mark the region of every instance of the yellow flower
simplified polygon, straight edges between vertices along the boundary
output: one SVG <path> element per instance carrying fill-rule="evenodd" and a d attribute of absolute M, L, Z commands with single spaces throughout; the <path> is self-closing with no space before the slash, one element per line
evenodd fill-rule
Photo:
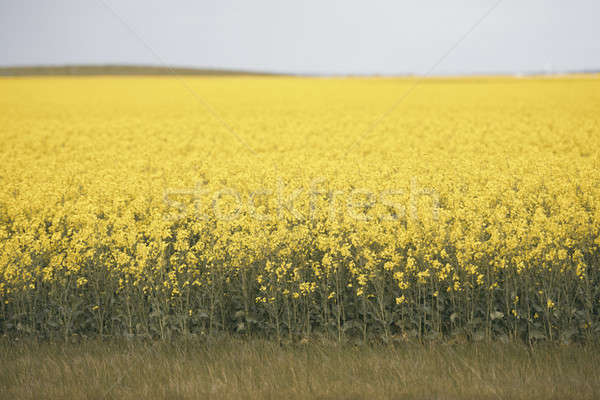
<path fill-rule="evenodd" d="M 366 101 L 372 110 L 388 108 L 389 93 L 408 82 L 401 78 L 329 80 L 261 77 L 235 78 L 204 78 L 196 83 L 223 109 L 227 125 L 240 128 L 244 144 L 222 130 L 219 120 L 197 111 L 187 97 L 173 95 L 172 81 L 148 77 L 64 79 L 60 78 L 2 78 L 2 145 L 0 149 L 0 296 L 5 320 L 22 319 L 22 326 L 36 326 L 33 315 L 22 315 L 32 304 L 46 310 L 49 298 L 64 310 L 100 310 L 99 299 L 116 315 L 101 315 L 107 322 L 120 315 L 131 315 L 131 326 L 148 326 L 150 316 L 133 310 L 148 310 L 174 325 L 171 315 L 191 315 L 208 307 L 209 321 L 237 321 L 227 304 L 252 304 L 257 315 L 289 323 L 320 324 L 342 314 L 347 320 L 360 319 L 364 311 L 349 292 L 361 297 L 369 318 L 390 314 L 398 303 L 420 305 L 437 296 L 431 307 L 447 306 L 439 297 L 444 294 L 456 304 L 468 304 L 478 314 L 488 311 L 487 304 L 509 304 L 513 317 L 546 301 L 547 310 L 567 315 L 572 311 L 540 288 L 561 288 L 583 316 L 595 310 L 586 297 L 600 276 L 596 263 L 600 249 L 600 189 L 598 185 L 600 85 L 595 79 L 572 76 L 554 79 L 550 86 L 542 79 L 485 78 L 475 85 L 431 80 L 427 86 L 437 94 L 434 100 L 424 92 L 413 93 L 405 114 L 383 120 L 382 135 L 347 152 L 338 148 L 365 119 L 366 110 L 356 112 Z M 566 318 L 556 330 L 571 328 Z M 98 331 L 113 328 L 99 321 Z M 289 331 L 301 331 L 301 326 L 288 326 Z M 256 327 L 272 326 L 260 320 Z M 90 327 L 72 326 L 74 332 Z"/>
<path fill-rule="evenodd" d="M 77 286 L 80 287 L 85 286 L 87 284 L 88 280 L 84 277 L 81 277 L 77 278 Z"/>
<path fill-rule="evenodd" d="M 568 254 L 566 250 L 562 249 L 561 248 L 558 252 L 558 259 L 561 260 L 565 260 L 567 258 Z"/>

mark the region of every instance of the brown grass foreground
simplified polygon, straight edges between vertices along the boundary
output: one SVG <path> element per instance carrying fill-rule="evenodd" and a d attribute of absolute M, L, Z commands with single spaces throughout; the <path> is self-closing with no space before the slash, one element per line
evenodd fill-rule
<path fill-rule="evenodd" d="M 74 344 L 19 342 L 5 340 L 0 343 L 0 398 L 23 399 L 47 398 L 52 399 L 200 399 L 364 399 L 591 399 L 600 397 L 600 382 L 597 371 L 600 360 L 600 345 L 539 345 L 531 347 L 518 344 L 490 343 L 376 346 L 357 346 L 315 343 L 281 346 L 269 341 L 230 339 L 216 341 L 144 342 L 90 341 Z"/>

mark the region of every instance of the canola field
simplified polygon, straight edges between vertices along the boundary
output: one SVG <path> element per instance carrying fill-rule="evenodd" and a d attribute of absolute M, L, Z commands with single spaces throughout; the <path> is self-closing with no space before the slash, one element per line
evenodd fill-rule
<path fill-rule="evenodd" d="M 166 338 L 183 335 L 251 334 L 291 341 L 319 334 L 336 339 L 385 340 L 421 339 L 586 341 L 600 336 L 600 78 L 596 75 L 518 79 L 509 77 L 426 79 L 416 87 L 410 78 L 168 77 L 2 78 L 0 82 L 0 334 L 37 337 L 104 336 L 140 336 Z"/>

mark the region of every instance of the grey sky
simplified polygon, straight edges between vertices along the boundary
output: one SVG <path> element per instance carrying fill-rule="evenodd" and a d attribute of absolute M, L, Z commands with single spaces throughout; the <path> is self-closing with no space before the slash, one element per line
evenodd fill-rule
<path fill-rule="evenodd" d="M 0 0 L 0 65 L 125 64 L 162 64 L 106 7 L 105 2 L 169 65 L 302 73 L 335 74 L 397 74 L 426 72 L 497 0 L 344 1 L 308 0 L 294 2 L 278 0 L 162 1 L 150 0 Z M 440 74 L 578 70 L 600 68 L 600 0 L 504 0 L 433 72 Z"/>

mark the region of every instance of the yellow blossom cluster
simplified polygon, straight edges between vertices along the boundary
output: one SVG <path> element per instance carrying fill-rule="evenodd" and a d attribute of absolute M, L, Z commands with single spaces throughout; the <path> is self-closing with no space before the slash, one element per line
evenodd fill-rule
<path fill-rule="evenodd" d="M 451 336 L 573 340 L 597 336 L 600 331 L 600 78 L 596 75 L 555 78 L 497 78 L 425 79 L 390 113 L 378 118 L 415 83 L 409 79 L 373 78 L 326 79 L 270 77 L 101 77 L 0 79 L 0 249 L 0 333 L 66 336 L 73 333 L 154 336 L 231 331 L 297 336 L 317 332 L 341 338 L 349 335 L 433 338 Z"/>

